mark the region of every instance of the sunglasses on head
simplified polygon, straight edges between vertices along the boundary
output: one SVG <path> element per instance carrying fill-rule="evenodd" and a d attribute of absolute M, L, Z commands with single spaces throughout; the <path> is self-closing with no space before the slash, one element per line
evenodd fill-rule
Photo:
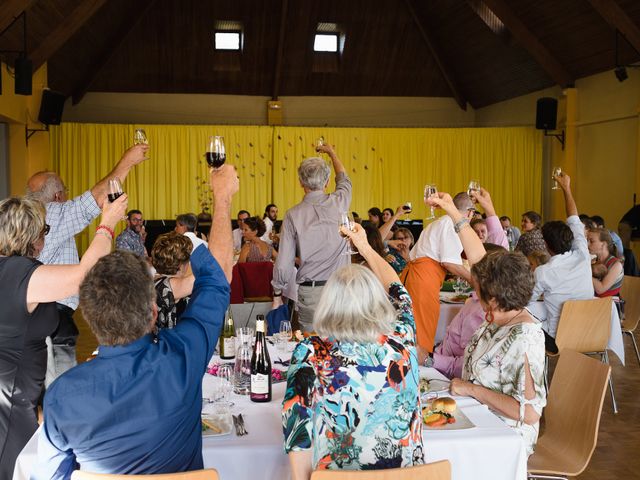
<path fill-rule="evenodd" d="M 50 232 L 50 226 L 47 224 L 45 224 L 42 231 L 42 235 L 45 236 Z"/>

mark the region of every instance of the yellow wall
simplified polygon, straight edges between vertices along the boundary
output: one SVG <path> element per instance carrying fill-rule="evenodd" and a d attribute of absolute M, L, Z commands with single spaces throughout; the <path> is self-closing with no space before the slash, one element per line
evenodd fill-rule
<path fill-rule="evenodd" d="M 36 72 L 33 77 L 33 94 L 30 96 L 14 95 L 14 79 L 7 71 L 4 64 L 0 64 L 2 79 L 2 95 L 0 95 L 0 121 L 8 123 L 9 188 L 11 195 L 23 195 L 26 182 L 30 175 L 40 170 L 46 169 L 49 164 L 49 132 L 37 132 L 30 139 L 27 146 L 25 136 L 25 128 L 27 124 L 31 128 L 43 128 L 37 121 L 38 114 L 43 90 L 47 83 L 47 70 L 45 65 Z"/>

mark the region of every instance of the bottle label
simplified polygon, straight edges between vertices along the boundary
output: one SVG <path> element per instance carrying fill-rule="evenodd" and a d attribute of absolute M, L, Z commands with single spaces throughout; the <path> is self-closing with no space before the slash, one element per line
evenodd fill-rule
<path fill-rule="evenodd" d="M 251 393 L 256 394 L 268 394 L 269 390 L 269 375 L 260 374 L 256 373 L 251 375 Z"/>
<path fill-rule="evenodd" d="M 235 355 L 235 337 L 224 337 L 223 340 L 223 348 L 224 356 L 228 358 L 234 357 Z"/>

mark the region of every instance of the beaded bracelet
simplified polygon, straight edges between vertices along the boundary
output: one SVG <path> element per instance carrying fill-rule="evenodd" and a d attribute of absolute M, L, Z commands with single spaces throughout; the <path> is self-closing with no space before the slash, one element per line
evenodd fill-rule
<path fill-rule="evenodd" d="M 108 233 L 104 231 L 100 230 L 98 232 L 97 230 L 95 234 L 98 235 L 104 236 L 104 237 L 109 239 L 109 241 L 113 241 L 113 237 Z"/>
<path fill-rule="evenodd" d="M 115 237 L 115 233 L 114 230 L 109 227 L 105 225 L 101 224 L 96 229 L 96 233 L 98 233 L 98 231 L 103 230 L 107 231 L 110 235 L 112 239 Z"/>

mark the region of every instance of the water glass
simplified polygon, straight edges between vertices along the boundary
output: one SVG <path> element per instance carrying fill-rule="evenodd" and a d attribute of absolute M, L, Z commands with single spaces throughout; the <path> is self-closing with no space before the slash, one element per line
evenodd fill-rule
<path fill-rule="evenodd" d="M 249 343 L 245 343 L 241 342 L 236 352 L 234 372 L 234 380 L 233 385 L 235 393 L 241 395 L 248 395 L 250 390 L 251 376 L 251 366 L 252 348 Z"/>
<path fill-rule="evenodd" d="M 236 330 L 236 337 L 239 345 L 243 345 L 245 344 L 252 348 L 255 338 L 255 332 L 253 328 L 249 327 L 242 327 Z"/>

